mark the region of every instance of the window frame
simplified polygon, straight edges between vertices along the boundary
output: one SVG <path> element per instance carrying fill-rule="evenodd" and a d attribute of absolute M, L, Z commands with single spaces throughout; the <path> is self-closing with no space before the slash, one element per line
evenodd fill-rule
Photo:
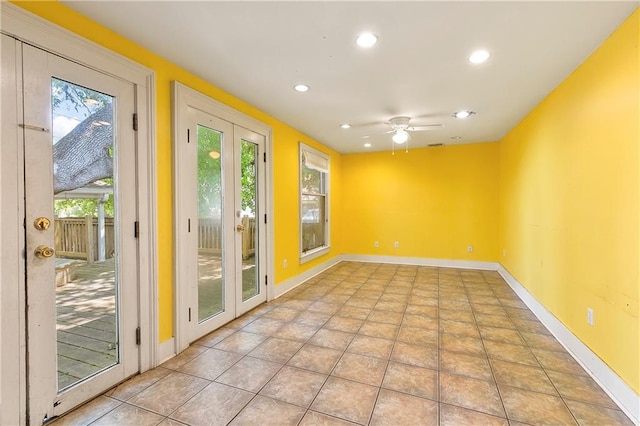
<path fill-rule="evenodd" d="M 328 253 L 330 249 L 330 185 L 331 163 L 329 155 L 310 146 L 302 142 L 299 142 L 299 174 L 298 179 L 299 189 L 298 193 L 299 209 L 298 222 L 299 220 L 299 257 L 300 265 L 304 263 Z M 303 252 L 303 213 L 302 200 L 304 195 L 324 196 L 325 219 L 324 224 L 324 244 L 318 247 Z M 319 193 L 303 192 L 303 186 L 302 182 L 304 162 L 304 155 L 305 151 L 316 157 L 321 161 L 326 161 L 326 172 L 316 169 L 321 173 L 323 180 L 323 192 Z"/>

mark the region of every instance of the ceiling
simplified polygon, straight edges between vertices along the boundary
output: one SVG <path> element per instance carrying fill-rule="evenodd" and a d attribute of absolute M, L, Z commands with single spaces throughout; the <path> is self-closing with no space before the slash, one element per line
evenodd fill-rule
<path fill-rule="evenodd" d="M 338 2 L 154 1 L 63 1 L 70 7 L 341 153 L 390 150 L 393 144 L 386 121 L 395 116 L 410 116 L 412 125 L 442 123 L 442 129 L 411 133 L 410 148 L 438 143 L 451 144 L 498 141 L 596 49 L 638 6 L 638 2 L 480 2 Z M 367 50 L 357 46 L 354 39 L 364 30 L 379 36 L 378 44 Z M 468 60 L 469 54 L 477 48 L 487 49 L 492 55 L 485 64 L 473 65 Z M 451 114 L 460 109 L 474 110 L 476 114 L 464 120 L 453 118 Z M 312 89 L 301 94 L 292 89 L 298 83 L 305 83 Z M 341 129 L 343 123 L 352 124 L 350 129 Z"/>

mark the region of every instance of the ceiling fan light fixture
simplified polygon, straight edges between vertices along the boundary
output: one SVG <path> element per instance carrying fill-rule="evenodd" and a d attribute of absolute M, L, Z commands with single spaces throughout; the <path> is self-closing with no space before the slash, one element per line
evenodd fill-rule
<path fill-rule="evenodd" d="M 455 112 L 451 115 L 455 118 L 462 119 L 467 118 L 474 114 L 477 114 L 473 111 L 469 110 L 463 110 Z"/>
<path fill-rule="evenodd" d="M 479 49 L 471 53 L 471 54 L 468 59 L 471 63 L 476 64 L 480 64 L 485 62 L 489 59 L 490 55 L 488 51 L 483 49 Z"/>
<path fill-rule="evenodd" d="M 366 33 L 361 33 L 356 39 L 356 43 L 361 47 L 365 48 L 369 48 L 373 46 L 377 43 L 378 39 L 379 38 L 375 35 L 369 32 L 364 32 Z"/>
<path fill-rule="evenodd" d="M 393 142 L 400 144 L 407 142 L 409 135 L 407 131 L 401 129 L 396 131 L 392 137 Z"/>

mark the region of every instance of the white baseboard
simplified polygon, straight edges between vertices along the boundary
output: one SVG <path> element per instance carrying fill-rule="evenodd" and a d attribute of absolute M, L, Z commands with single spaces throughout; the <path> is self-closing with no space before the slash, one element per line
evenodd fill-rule
<path fill-rule="evenodd" d="M 379 263 L 387 263 L 411 265 L 455 268 L 489 270 L 496 271 L 499 264 L 495 262 L 475 261 L 455 260 L 431 258 L 405 257 L 388 256 L 366 255 L 344 254 L 341 259 L 344 261 L 372 262 Z"/>
<path fill-rule="evenodd" d="M 559 320 L 529 293 L 527 289 L 514 278 L 503 266 L 499 265 L 497 270 L 504 279 L 520 298 L 554 336 L 567 350 L 573 357 L 630 418 L 636 424 L 640 424 L 640 396 L 627 384 L 602 360 L 581 341 Z"/>
<path fill-rule="evenodd" d="M 279 297 L 316 275 L 342 261 L 342 255 L 338 255 L 306 271 L 275 286 L 275 292 L 274 299 Z"/>
<path fill-rule="evenodd" d="M 173 337 L 158 344 L 156 353 L 157 357 L 156 362 L 156 366 L 157 366 L 163 363 L 176 355 L 175 338 Z"/>

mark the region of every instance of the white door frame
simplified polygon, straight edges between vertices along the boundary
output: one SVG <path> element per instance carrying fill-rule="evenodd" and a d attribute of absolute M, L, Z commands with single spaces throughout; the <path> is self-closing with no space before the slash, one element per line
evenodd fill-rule
<path fill-rule="evenodd" d="M 136 84 L 135 96 L 138 119 L 137 146 L 139 233 L 139 244 L 140 324 L 141 328 L 140 369 L 145 371 L 156 366 L 156 355 L 158 344 L 157 291 L 156 212 L 155 95 L 155 77 L 153 71 L 7 2 L 0 2 L 1 33 L 88 67 Z M 3 245 L 0 263 L 0 275 L 3 285 L 0 291 L 0 373 L 0 424 L 24 424 L 26 420 L 26 343 L 24 309 L 24 260 L 22 256 L 24 249 L 22 219 L 25 215 L 18 196 L 24 188 L 17 169 L 22 163 L 21 139 L 15 110 L 22 107 L 14 102 L 2 102 L 2 154 L 0 165 L 0 200 L 2 224 L 0 228 L 0 238 L 9 244 Z M 3 75 L 2 84 L 8 83 L 8 79 Z M 14 76 L 14 81 L 21 76 Z"/>
<path fill-rule="evenodd" d="M 187 114 L 189 107 L 200 110 L 238 126 L 248 129 L 265 137 L 266 165 L 266 207 L 263 211 L 267 214 L 266 237 L 266 251 L 263 255 L 266 268 L 265 273 L 269 278 L 271 284 L 267 286 L 267 302 L 275 297 L 274 270 L 273 208 L 272 128 L 268 125 L 209 97 L 175 80 L 172 84 L 172 124 L 174 131 L 173 143 L 174 213 L 174 280 L 175 286 L 174 301 L 175 313 L 174 317 L 175 343 L 174 348 L 176 354 L 187 348 L 190 343 L 189 325 L 185 315 L 179 315 L 188 310 L 187 284 L 183 282 L 185 274 L 184 268 L 187 263 L 182 258 L 186 252 L 184 239 L 179 238 L 178 226 L 186 222 L 183 209 L 180 209 L 177 201 L 179 196 L 180 178 L 183 172 L 182 168 L 184 152 L 180 149 L 181 141 L 185 138 L 180 130 L 188 120 Z"/>

